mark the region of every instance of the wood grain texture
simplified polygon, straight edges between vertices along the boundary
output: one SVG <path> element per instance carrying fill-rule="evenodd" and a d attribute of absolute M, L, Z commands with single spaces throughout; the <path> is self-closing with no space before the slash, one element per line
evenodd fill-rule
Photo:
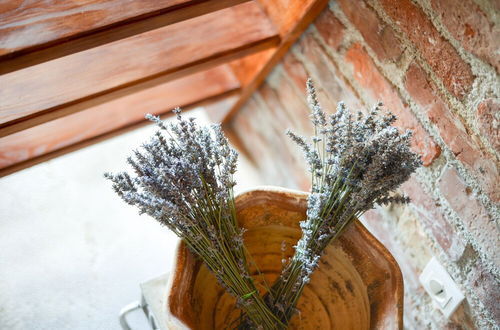
<path fill-rule="evenodd" d="M 403 329 L 403 281 L 401 272 L 394 258 L 384 246 L 364 228 L 360 221 L 354 221 L 338 239 L 328 246 L 298 303 L 299 313 L 292 318 L 289 329 Z M 262 283 L 264 278 L 271 285 L 281 271 L 281 259 L 289 257 L 295 252 L 293 248 L 301 234 L 299 223 L 306 217 L 307 203 L 307 193 L 275 187 L 264 187 L 240 194 L 236 198 L 236 210 L 240 226 L 247 229 L 244 236 L 246 246 L 253 259 L 264 275 L 258 275 L 255 266 L 251 266 L 250 271 L 257 283 Z M 220 286 L 214 276 L 201 261 L 192 255 L 185 245 L 181 242 L 168 284 L 167 319 L 166 327 L 170 329 L 224 329 L 239 317 L 239 311 L 235 306 L 235 299 Z M 282 252 L 282 242 L 287 248 Z"/>
<path fill-rule="evenodd" d="M 87 0 L 75 1 L 55 0 L 49 1 L 35 0 L 33 1 L 5 1 L 0 6 L 0 55 L 2 56 L 57 42 L 61 40 L 66 40 L 117 24 L 122 23 L 164 10 L 170 11 L 196 2 L 191 0 L 174 0 L 160 1 L 150 0 L 132 1 L 110 0 Z"/>
<path fill-rule="evenodd" d="M 328 0 L 309 0 L 299 1 L 277 0 L 259 0 L 268 15 L 276 26 L 280 33 L 281 41 L 279 45 L 272 53 L 268 54 L 268 60 L 263 64 L 257 60 L 255 65 L 261 68 L 256 70 L 245 70 L 250 73 L 248 77 L 242 77 L 240 72 L 239 79 L 245 82 L 245 87 L 242 91 L 240 99 L 228 113 L 223 123 L 228 123 L 239 108 L 243 105 L 271 71 L 301 34 L 328 4 Z"/>
<path fill-rule="evenodd" d="M 159 115 L 167 113 L 176 106 L 185 107 L 202 104 L 216 97 L 229 94 L 234 98 L 234 94 L 239 88 L 239 83 L 228 66 L 224 65 L 188 76 L 132 94 L 123 97 L 88 109 L 8 136 L 0 139 L 0 169 L 5 169 L 54 152 L 112 132 L 117 131 L 144 121 L 144 114 L 149 113 Z"/>
<path fill-rule="evenodd" d="M 91 49 L 52 61 L 0 76 L 0 137 L 70 113 L 82 110 L 173 79 L 253 52 L 271 47 L 280 42 L 275 29 L 257 3 L 249 2 L 243 4 L 151 31 L 113 43 Z M 61 109 L 60 113 L 40 119 L 13 129 L 11 125 Z"/>
<path fill-rule="evenodd" d="M 269 18 L 270 18 L 277 27 L 281 36 L 285 37 L 294 31 L 298 23 L 309 15 L 312 7 L 320 1 L 314 0 L 291 1 L 289 0 L 259 0 Z"/>
<path fill-rule="evenodd" d="M 233 61 L 229 63 L 235 74 L 238 78 L 242 86 L 247 86 L 259 73 L 266 64 L 273 56 L 277 49 L 275 47 L 267 50 L 256 53 Z"/>
<path fill-rule="evenodd" d="M 84 0 L 73 2 L 59 0 L 45 1 L 36 0 L 32 1 L 10 1 L 0 5 L 0 74 L 13 71 L 112 42 L 178 22 L 232 6 L 250 0 L 165 0 L 161 1 L 153 0 Z"/>

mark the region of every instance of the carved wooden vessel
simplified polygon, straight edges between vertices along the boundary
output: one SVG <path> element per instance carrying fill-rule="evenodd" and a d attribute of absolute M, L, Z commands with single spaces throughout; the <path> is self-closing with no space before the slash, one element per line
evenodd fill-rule
<path fill-rule="evenodd" d="M 319 268 L 315 271 L 298 304 L 300 312 L 293 317 L 290 329 L 402 329 L 403 295 L 403 283 L 400 269 L 392 256 L 363 226 L 360 222 L 356 220 L 339 239 L 331 244 L 321 259 Z M 286 242 L 285 256 L 290 256 L 293 252 L 293 247 L 300 236 L 299 222 L 305 218 L 307 193 L 271 187 L 265 187 L 242 193 L 236 197 L 236 207 L 240 225 L 248 229 L 245 235 L 245 243 L 253 258 L 269 283 L 272 283 L 281 271 L 282 241 Z M 220 287 L 215 278 L 202 263 L 194 257 L 182 242 L 178 249 L 176 260 L 168 288 L 167 307 L 167 329 L 222 329 L 235 327 L 233 322 L 239 315 L 239 311 L 233 307 L 235 300 Z"/>

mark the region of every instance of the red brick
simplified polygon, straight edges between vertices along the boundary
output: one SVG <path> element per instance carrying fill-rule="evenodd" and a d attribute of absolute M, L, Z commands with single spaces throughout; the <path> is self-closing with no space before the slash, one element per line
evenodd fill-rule
<path fill-rule="evenodd" d="M 345 58 L 348 63 L 352 64 L 354 71 L 354 77 L 364 89 L 363 94 L 369 97 L 371 102 L 382 101 L 398 118 L 396 125 L 403 129 L 411 129 L 414 134 L 412 145 L 415 151 L 419 153 L 425 166 L 430 165 L 440 154 L 440 148 L 427 133 L 411 112 L 407 105 L 402 102 L 397 92 L 394 88 L 379 71 L 375 64 L 360 44 L 355 43 L 346 53 Z"/>
<path fill-rule="evenodd" d="M 447 145 L 448 145 L 455 155 L 462 153 L 464 148 L 473 149 L 468 142 L 468 135 L 465 128 L 460 121 L 451 114 L 446 105 L 435 92 L 433 87 L 428 80 L 424 71 L 417 65 L 413 63 L 410 66 L 405 76 L 405 87 L 409 93 L 419 106 L 420 110 L 426 113 L 431 121 L 438 126 L 441 136 Z"/>
<path fill-rule="evenodd" d="M 486 1 L 489 2 L 496 11 L 500 12 L 500 1 L 496 0 L 490 0 Z"/>
<path fill-rule="evenodd" d="M 440 204 L 433 199 L 424 190 L 418 181 L 412 176 L 409 180 L 402 185 L 402 191 L 411 198 L 411 202 L 420 216 L 420 221 L 423 225 L 425 227 L 429 229 L 437 242 L 443 249 L 453 262 L 460 259 L 465 249 L 465 244 L 460 235 L 456 232 L 454 228 L 443 216 L 443 212 L 440 208 Z"/>
<path fill-rule="evenodd" d="M 284 57 L 282 61 L 283 66 L 288 76 L 294 83 L 298 89 L 305 91 L 306 86 L 306 82 L 309 76 L 309 75 L 304 67 L 303 63 L 296 57 L 292 51 L 289 51 Z"/>
<path fill-rule="evenodd" d="M 474 78 L 470 66 L 462 60 L 457 52 L 450 43 L 441 36 L 424 12 L 410 0 L 379 0 L 386 12 L 401 29 L 413 43 L 417 48 L 436 74 L 441 79 L 448 90 L 457 97 L 462 98 L 471 88 Z"/>
<path fill-rule="evenodd" d="M 490 23 L 486 15 L 474 1 L 470 0 L 463 0 L 459 1 L 453 0 L 432 0 L 432 7 L 441 17 L 442 21 L 450 33 L 461 43 L 464 48 L 492 65 L 496 68 L 497 72 L 500 72 L 500 57 L 496 54 L 500 46 L 500 27 Z"/>
<path fill-rule="evenodd" d="M 475 258 L 476 262 L 470 267 L 473 269 L 468 269 L 471 275 L 468 282 L 468 285 L 474 292 L 486 309 L 490 311 L 497 324 L 500 324 L 500 308 L 497 307 L 500 300 L 500 292 L 498 282 L 490 271 L 488 271 L 477 255 Z"/>
<path fill-rule="evenodd" d="M 448 320 L 440 319 L 437 323 L 440 325 L 433 327 L 435 328 L 445 330 L 460 330 L 477 329 L 474 323 L 471 313 L 469 305 L 466 303 L 461 303 L 458 307 Z"/>
<path fill-rule="evenodd" d="M 296 130 L 301 127 L 304 123 L 309 126 L 308 117 L 289 110 L 291 109 L 280 102 L 278 91 L 274 89 L 266 82 L 258 90 L 259 95 L 265 103 L 265 108 L 259 110 L 266 112 L 256 117 L 257 126 L 256 130 L 266 130 L 270 133 L 267 142 L 267 148 L 272 150 L 269 156 L 271 161 L 287 165 L 280 168 L 280 176 L 289 177 L 294 183 L 294 187 L 303 190 L 309 190 L 311 184 L 302 153 L 290 140 L 285 134 L 286 129 L 292 129 Z M 264 117 L 268 117 L 267 121 L 268 127 L 262 127 L 262 122 L 260 122 Z M 306 107 L 304 103 L 297 105 L 307 111 Z M 284 84 L 284 77 L 280 75 Z"/>
<path fill-rule="evenodd" d="M 496 253 L 500 244 L 500 239 L 495 222 L 484 207 L 471 192 L 472 190 L 465 183 L 454 168 L 447 167 L 439 180 L 439 188 L 442 195 L 447 200 L 451 207 L 461 219 L 466 229 L 489 256 L 494 263 L 500 266 L 500 254 Z"/>
<path fill-rule="evenodd" d="M 320 101 L 327 112 L 333 113 L 339 101 L 344 101 L 347 106 L 352 109 L 361 109 L 361 104 L 350 85 L 347 82 L 336 66 L 326 54 L 318 42 L 313 38 L 302 38 L 298 44 L 298 53 L 302 54 L 305 60 L 308 64 L 308 73 L 316 83 L 316 87 L 318 91 Z"/>
<path fill-rule="evenodd" d="M 490 99 L 486 99 L 479 104 L 477 108 L 477 116 L 480 130 L 482 135 L 485 136 L 491 145 L 496 151 L 500 153 L 500 103 L 498 99 L 488 98 Z"/>
<path fill-rule="evenodd" d="M 356 28 L 358 29 L 366 42 L 375 53 L 379 60 L 397 60 L 401 55 L 403 50 L 392 28 L 383 22 L 372 9 L 368 7 L 365 0 L 340 0 L 339 2 L 343 11 Z"/>
<path fill-rule="evenodd" d="M 285 130 L 289 128 L 306 134 L 311 133 L 312 127 L 309 118 L 309 110 L 306 105 L 304 96 L 298 95 L 285 75 L 283 71 L 278 71 L 273 74 L 271 79 L 274 86 L 268 81 L 264 82 L 258 90 L 258 95 L 254 97 L 257 101 L 260 97 L 264 104 L 259 104 L 255 101 L 252 105 L 251 115 L 255 121 L 254 130 L 265 131 L 266 140 L 264 148 L 270 151 L 266 157 L 271 163 L 278 164 L 285 164 L 279 167 L 279 173 L 272 173 L 264 168 L 262 168 L 262 174 L 269 178 L 267 182 L 275 182 L 278 176 L 282 182 L 287 182 L 287 186 L 304 190 L 309 190 L 311 184 L 302 153 L 291 141 L 285 134 Z M 255 159 L 261 159 L 265 156 L 260 156 Z"/>
<path fill-rule="evenodd" d="M 302 110 L 302 112 L 298 113 L 290 111 L 291 107 L 284 106 L 279 99 L 278 92 L 270 86 L 268 82 L 264 82 L 259 89 L 259 93 L 272 115 L 274 121 L 277 121 L 273 125 L 279 124 L 281 133 L 283 133 L 287 128 L 299 130 L 304 133 L 304 127 L 310 130 L 310 124 L 308 121 L 308 110 L 302 102 L 299 106 Z"/>
<path fill-rule="evenodd" d="M 312 133 L 312 126 L 309 118 L 310 114 L 310 110 L 307 105 L 307 101 L 305 95 L 305 88 L 301 89 L 295 88 L 293 82 L 286 78 L 286 73 L 280 71 L 280 75 L 274 74 L 272 78 L 268 80 L 269 85 L 273 88 L 276 100 L 281 106 L 281 107 L 288 117 L 294 120 L 296 126 L 288 128 L 296 130 L 302 134 L 309 135 Z M 284 127 L 285 130 L 288 127 Z"/>
<path fill-rule="evenodd" d="M 315 26 L 319 33 L 322 37 L 326 44 L 333 48 L 334 50 L 338 50 L 342 43 L 344 35 L 345 30 L 345 26 L 340 22 L 327 7 L 318 17 L 314 23 Z"/>
<path fill-rule="evenodd" d="M 403 274 L 405 285 L 405 289 L 413 292 L 424 291 L 418 280 L 418 275 L 421 271 L 421 269 L 417 269 L 417 266 L 410 256 L 405 253 L 408 248 L 408 246 L 396 238 L 397 229 L 390 226 L 394 220 L 390 219 L 391 215 L 387 217 L 381 214 L 378 210 L 374 209 L 364 213 L 362 217 L 362 222 L 367 228 L 384 246 L 392 255 L 396 260 Z M 388 227 L 392 229 L 388 231 Z"/>
<path fill-rule="evenodd" d="M 285 147 L 288 141 L 284 133 L 284 128 L 277 127 L 272 124 L 278 123 L 275 117 L 275 112 L 270 111 L 270 108 L 258 101 L 260 93 L 256 93 L 235 116 L 231 123 L 231 129 L 243 142 L 245 147 L 252 156 L 252 160 L 259 170 L 266 184 L 273 184 L 291 188 L 300 189 L 307 188 L 304 185 L 307 172 L 303 169 L 296 171 L 298 163 L 297 159 L 293 159 L 293 154 Z M 276 166 L 277 162 L 279 164 L 288 164 L 290 167 Z"/>
<path fill-rule="evenodd" d="M 422 313 L 424 298 L 428 297 L 419 281 L 418 277 L 423 270 L 417 265 L 421 262 L 416 260 L 423 254 L 429 255 L 431 253 L 425 239 L 419 239 L 419 233 L 410 234 L 412 238 L 407 238 L 401 239 L 401 236 L 406 234 L 401 232 L 402 228 L 398 228 L 394 220 L 389 216 L 382 215 L 378 210 L 371 210 L 362 215 L 362 222 L 370 231 L 390 252 L 393 255 L 402 271 L 405 287 L 404 311 L 405 315 L 405 326 L 412 329 L 428 329 L 432 323 L 433 328 L 444 329 L 462 329 L 461 325 L 466 329 L 473 329 L 474 327 L 469 315 L 465 314 L 463 308 L 459 308 L 453 315 L 452 320 L 448 320 L 446 324 L 443 323 L 443 318 L 429 319 L 430 314 Z M 459 326 L 453 327 L 453 324 L 461 324 Z M 397 223 L 403 220 L 398 218 Z"/>
<path fill-rule="evenodd" d="M 258 153 L 265 151 L 265 142 L 263 142 L 260 135 L 255 133 L 251 124 L 248 113 L 253 111 L 255 102 L 251 97 L 246 103 L 231 120 L 228 130 L 230 130 L 240 141 L 243 145 L 244 149 L 248 150 L 252 162 L 258 167 L 262 167 L 261 163 L 256 160 L 260 158 Z"/>
<path fill-rule="evenodd" d="M 500 191 L 498 181 L 498 170 L 494 160 L 487 155 L 483 154 L 480 147 L 475 142 L 471 140 L 468 132 L 459 119 L 451 113 L 446 104 L 443 102 L 438 94 L 434 85 L 430 83 L 424 71 L 417 64 L 411 64 L 407 72 L 405 78 L 405 87 L 409 93 L 416 102 L 422 112 L 426 113 L 430 121 L 435 124 L 443 140 L 451 150 L 457 159 L 461 161 L 476 178 L 484 190 L 494 202 L 500 201 Z"/>

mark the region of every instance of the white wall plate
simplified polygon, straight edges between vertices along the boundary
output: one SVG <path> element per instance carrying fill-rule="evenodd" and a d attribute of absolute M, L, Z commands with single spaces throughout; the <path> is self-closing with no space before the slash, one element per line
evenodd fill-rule
<path fill-rule="evenodd" d="M 446 318 L 450 317 L 464 299 L 464 296 L 456 284 L 445 269 L 434 256 L 426 266 L 419 278 L 420 281 L 424 288 L 431 297 L 435 306 L 442 311 Z"/>

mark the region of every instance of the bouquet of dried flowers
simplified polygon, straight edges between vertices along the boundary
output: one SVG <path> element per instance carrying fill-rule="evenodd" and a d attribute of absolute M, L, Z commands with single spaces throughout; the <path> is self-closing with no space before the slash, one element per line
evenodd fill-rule
<path fill-rule="evenodd" d="M 308 103 L 312 112 L 311 117 L 314 128 L 314 135 L 309 143 L 302 137 L 290 131 L 286 133 L 303 151 L 311 172 L 312 188 L 308 200 L 307 219 L 301 222 L 302 235 L 295 248 L 295 253 L 284 268 L 279 278 L 272 286 L 266 300 L 269 306 L 284 324 L 288 323 L 295 311 L 298 300 L 327 245 L 340 235 L 349 223 L 377 204 L 400 203 L 407 203 L 409 198 L 392 194 L 421 164 L 420 157 L 410 150 L 411 131 L 401 134 L 396 128 L 391 126 L 397 118 L 393 114 L 379 115 L 381 103 L 374 107 L 368 115 L 363 115 L 360 111 L 355 119 L 342 102 L 338 104 L 336 113 L 327 118 L 317 99 L 315 89 L 312 82 L 307 80 Z"/>
<path fill-rule="evenodd" d="M 127 158 L 136 175 L 132 176 L 125 172 L 116 174 L 105 173 L 105 177 L 113 181 L 113 188 L 124 201 L 139 208 L 141 213 L 146 213 L 166 226 L 182 239 L 194 254 L 200 257 L 225 289 L 237 299 L 238 304 L 252 324 L 259 325 L 267 329 L 277 329 L 281 323 L 268 308 L 260 295 L 248 270 L 243 242 L 243 229 L 239 228 L 235 210 L 233 188 L 235 184 L 233 176 L 236 170 L 237 154 L 229 145 L 228 141 L 224 136 L 219 125 L 208 127 L 199 127 L 192 118 L 185 120 L 180 116 L 180 109 L 176 109 L 177 123 L 166 124 L 156 117 L 147 114 L 147 118 L 157 123 L 160 128 L 148 143 L 143 144 L 142 150 L 133 152 L 135 157 Z"/>
<path fill-rule="evenodd" d="M 340 102 L 336 113 L 327 118 L 318 101 L 311 80 L 307 84 L 308 99 L 315 134 L 310 141 L 290 131 L 286 132 L 303 151 L 311 173 L 312 189 L 308 199 L 307 218 L 301 222 L 302 235 L 295 248 L 295 253 L 287 262 L 280 276 L 270 288 L 267 284 L 265 297 L 261 295 L 248 271 L 246 251 L 243 240 L 243 229 L 239 228 L 235 210 L 233 191 L 237 154 L 229 145 L 219 126 L 198 127 L 192 118 L 184 120 L 176 108 L 177 124 L 165 124 L 159 118 L 147 116 L 161 128 L 149 142 L 143 145 L 142 151 L 135 151 L 135 157 L 127 159 L 135 173 L 134 177 L 124 173 L 105 175 L 112 181 L 115 191 L 128 203 L 134 205 L 168 227 L 184 241 L 194 254 L 201 258 L 226 290 L 237 298 L 238 305 L 244 313 L 238 328 L 285 329 L 296 310 L 298 300 L 326 247 L 341 234 L 349 223 L 377 204 L 406 203 L 409 198 L 392 194 L 421 164 L 419 157 L 410 150 L 411 132 L 401 133 L 391 125 L 397 119 L 393 114 L 380 115 L 380 104 L 374 107 L 367 116 L 359 112 L 355 118 Z"/>

